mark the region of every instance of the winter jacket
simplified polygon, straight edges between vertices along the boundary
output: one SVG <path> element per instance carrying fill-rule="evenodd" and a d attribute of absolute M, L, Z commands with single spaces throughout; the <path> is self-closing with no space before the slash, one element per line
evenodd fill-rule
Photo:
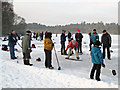
<path fill-rule="evenodd" d="M 101 43 L 103 43 L 103 46 L 106 47 L 111 47 L 111 38 L 110 34 L 106 33 L 107 34 L 103 34 L 101 38 Z"/>
<path fill-rule="evenodd" d="M 103 55 L 100 49 L 100 47 L 92 47 L 91 53 L 90 53 L 92 61 L 92 63 L 97 64 L 102 64 L 103 62 Z"/>
<path fill-rule="evenodd" d="M 15 35 L 11 33 L 9 36 L 8 46 L 11 46 L 16 45 L 17 39 L 16 40 L 16 35 Z"/>
<path fill-rule="evenodd" d="M 66 37 L 64 33 L 62 33 L 61 36 L 61 42 L 65 42 L 66 40 L 66 39 L 67 35 Z"/>
<path fill-rule="evenodd" d="M 82 42 L 83 35 L 80 33 L 76 33 L 75 36 L 77 42 Z"/>
<path fill-rule="evenodd" d="M 68 36 L 68 38 L 71 38 L 71 33 L 69 31 Z"/>
<path fill-rule="evenodd" d="M 74 46 L 72 43 L 72 39 L 69 44 L 67 45 L 66 52 L 68 49 L 69 48 L 77 47 L 76 48 L 78 47 L 78 42 L 76 41 Z"/>
<path fill-rule="evenodd" d="M 51 39 L 47 38 L 45 38 L 44 43 L 44 49 L 47 50 L 52 50 L 54 46 L 54 45 Z"/>
<path fill-rule="evenodd" d="M 94 43 L 99 40 L 99 38 L 98 33 L 92 33 L 91 38 L 90 36 L 90 40 Z"/>
<path fill-rule="evenodd" d="M 31 49 L 31 40 L 30 36 L 26 34 L 23 38 L 22 41 L 22 49 L 23 53 L 27 53 L 29 49 L 30 51 Z"/>

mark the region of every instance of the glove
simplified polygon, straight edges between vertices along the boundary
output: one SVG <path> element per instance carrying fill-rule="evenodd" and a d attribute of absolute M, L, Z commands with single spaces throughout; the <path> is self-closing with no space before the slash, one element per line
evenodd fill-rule
<path fill-rule="evenodd" d="M 54 43 L 52 45 L 54 48 Z"/>
<path fill-rule="evenodd" d="M 105 68 L 105 64 L 104 63 L 100 64 L 103 65 L 101 66 Z"/>
<path fill-rule="evenodd" d="M 28 51 L 31 52 L 32 52 L 31 48 L 28 48 Z"/>

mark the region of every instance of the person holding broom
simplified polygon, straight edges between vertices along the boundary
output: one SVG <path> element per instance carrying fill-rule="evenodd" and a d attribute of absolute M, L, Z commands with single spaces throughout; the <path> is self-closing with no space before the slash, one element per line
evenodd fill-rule
<path fill-rule="evenodd" d="M 51 41 L 52 33 L 50 32 L 46 32 L 45 36 L 44 45 L 45 59 L 45 67 L 50 69 L 54 69 L 54 67 L 52 67 L 52 60 L 51 62 L 52 58 L 52 50 L 54 46 L 54 44 L 52 40 Z"/>
<path fill-rule="evenodd" d="M 101 51 L 101 48 L 99 46 L 101 45 L 100 41 L 96 41 L 94 44 L 94 45 L 91 50 L 91 53 L 90 53 L 93 65 L 90 75 L 90 79 L 94 79 L 94 74 L 96 70 L 96 79 L 97 81 L 101 81 L 100 77 L 101 69 L 101 64 L 103 68 L 104 66 L 105 68 L 105 65 L 103 61 L 103 55 Z"/>

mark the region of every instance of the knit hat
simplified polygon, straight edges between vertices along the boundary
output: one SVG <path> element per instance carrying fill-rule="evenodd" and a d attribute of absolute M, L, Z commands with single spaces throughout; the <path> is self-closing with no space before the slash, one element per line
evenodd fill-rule
<path fill-rule="evenodd" d="M 103 33 L 107 31 L 105 30 L 103 30 Z"/>
<path fill-rule="evenodd" d="M 45 38 L 51 38 L 52 37 L 52 33 L 51 32 L 47 32 L 45 35 Z"/>
<path fill-rule="evenodd" d="M 64 30 L 62 30 L 62 32 L 67 32 Z"/>
<path fill-rule="evenodd" d="M 80 32 L 80 30 L 77 30 L 77 32 Z"/>
<path fill-rule="evenodd" d="M 77 42 L 74 40 L 72 40 L 72 44 L 75 44 Z"/>
<path fill-rule="evenodd" d="M 96 31 L 96 29 L 93 29 L 93 31 Z"/>
<path fill-rule="evenodd" d="M 101 45 L 100 41 L 96 41 L 94 44 L 94 45 L 99 46 Z"/>
<path fill-rule="evenodd" d="M 26 30 L 26 33 L 30 33 L 32 32 L 28 30 L 27 32 Z"/>

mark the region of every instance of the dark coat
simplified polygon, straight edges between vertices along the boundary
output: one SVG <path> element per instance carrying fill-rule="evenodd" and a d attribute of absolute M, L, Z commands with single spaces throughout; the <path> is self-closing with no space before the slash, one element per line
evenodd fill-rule
<path fill-rule="evenodd" d="M 75 36 L 77 42 L 82 42 L 83 35 L 80 33 L 76 33 Z"/>
<path fill-rule="evenodd" d="M 68 36 L 68 38 L 71 38 L 71 33 L 69 31 Z"/>
<path fill-rule="evenodd" d="M 9 33 L 9 37 L 8 46 L 16 45 L 17 39 L 16 40 L 16 35 L 15 35 L 11 33 L 10 35 Z"/>
<path fill-rule="evenodd" d="M 64 33 L 62 33 L 61 36 L 61 42 L 65 42 L 66 41 L 66 37 Z"/>
<path fill-rule="evenodd" d="M 102 43 L 104 47 L 111 47 L 111 38 L 110 34 L 106 33 L 107 34 L 103 34 L 101 38 L 101 43 Z"/>

